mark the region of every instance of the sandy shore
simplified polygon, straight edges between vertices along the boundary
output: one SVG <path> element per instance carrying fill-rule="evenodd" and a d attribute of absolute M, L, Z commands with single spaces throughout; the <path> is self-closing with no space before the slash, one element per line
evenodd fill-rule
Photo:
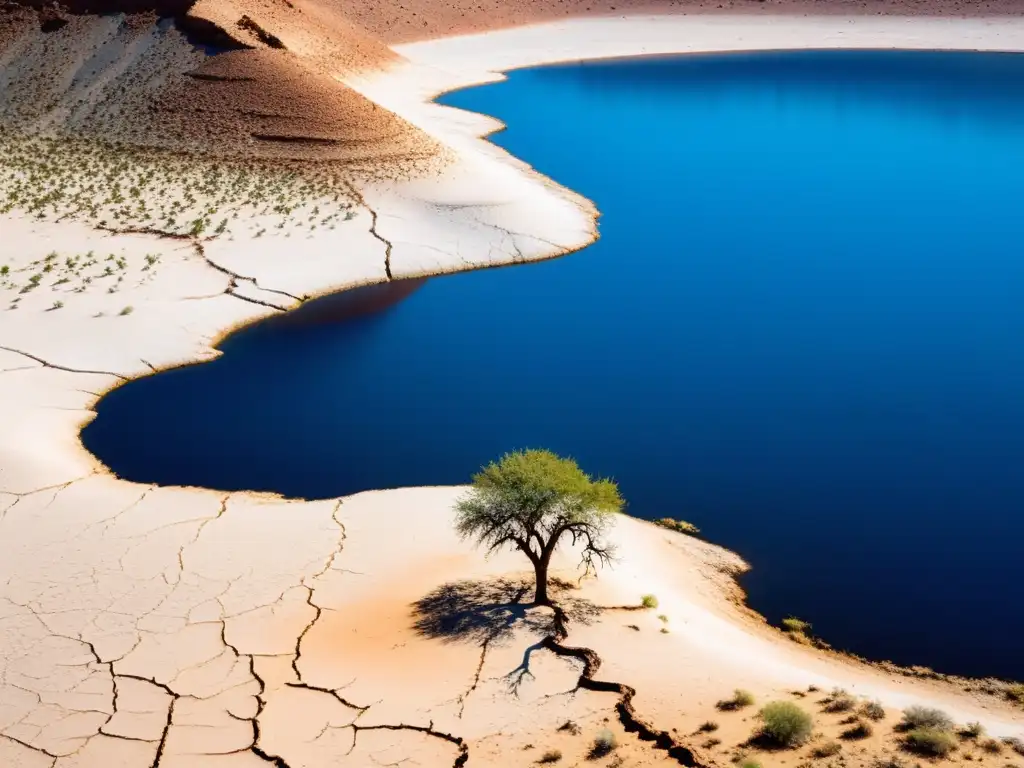
<path fill-rule="evenodd" d="M 581 761 L 596 731 L 607 727 L 619 736 L 621 765 L 676 764 L 669 754 L 627 732 L 615 709 L 618 695 L 577 689 L 581 665 L 536 646 L 547 630 L 546 610 L 514 605 L 525 563 L 510 555 L 487 560 L 454 537 L 450 524 L 455 488 L 383 491 L 314 503 L 241 493 L 140 486 L 111 477 L 81 448 L 76 434 L 103 391 L 153 370 L 214 357 L 214 343 L 232 328 L 297 306 L 309 297 L 367 283 L 554 256 L 586 245 L 595 234 L 593 206 L 479 138 L 498 126 L 495 120 L 428 103 L 439 91 L 499 78 L 501 70 L 549 61 L 671 52 L 808 47 L 884 47 L 1024 50 L 1024 18 L 801 17 L 758 14 L 584 19 L 399 45 L 400 61 L 379 72 L 339 72 L 336 77 L 444 146 L 447 161 L 399 182 L 364 172 L 339 181 L 288 181 L 302 205 L 283 216 L 249 190 L 221 204 L 226 225 L 172 236 L 112 223 L 117 201 L 93 218 L 15 206 L 0 215 L 0 385 L 0 766 L 73 768 L 423 765 L 529 765 L 549 748 L 563 751 L 566 765 Z M 577 610 L 567 643 L 593 649 L 604 661 L 597 677 L 633 686 L 636 714 L 694 749 L 699 765 L 723 765 L 753 727 L 750 712 L 717 713 L 713 704 L 741 686 L 761 699 L 787 697 L 815 710 L 826 736 L 840 727 L 838 716 L 824 715 L 808 685 L 880 699 L 892 714 L 867 747 L 846 747 L 846 764 L 866 764 L 890 748 L 893 712 L 913 702 L 941 706 L 960 722 L 981 721 L 994 736 L 1024 736 L 1024 713 L 1004 702 L 931 681 L 897 677 L 790 642 L 736 605 L 732 573 L 745 566 L 728 551 L 624 517 L 613 534 L 621 549 L 618 565 L 560 596 Z M 151 204 L 185 194 L 173 178 L 140 193 Z M 702 721 L 717 719 L 722 746 L 694 734 Z M 228 198 L 197 180 L 194 206 Z M 650 592 L 660 599 L 658 611 L 623 610 Z M 1022 758 L 978 753 L 973 761 L 996 767 Z M 805 758 L 784 754 L 759 757 L 767 767 Z M 571 551 L 557 564 L 566 579 L 575 576 Z M 447 618 L 454 611 L 472 619 L 455 632 Z M 286 183 L 269 171 L 257 187 Z"/>

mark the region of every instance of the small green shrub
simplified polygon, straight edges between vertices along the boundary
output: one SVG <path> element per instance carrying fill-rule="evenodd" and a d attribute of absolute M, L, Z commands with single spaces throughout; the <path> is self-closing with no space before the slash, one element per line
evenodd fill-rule
<path fill-rule="evenodd" d="M 133 311 L 133 307 L 129 305 L 124 307 L 119 313 L 120 316 L 125 316 L 130 315 Z"/>
<path fill-rule="evenodd" d="M 812 757 L 819 759 L 831 757 L 841 752 L 842 748 L 840 744 L 836 742 L 828 742 L 818 746 L 812 751 Z"/>
<path fill-rule="evenodd" d="M 938 709 L 919 706 L 911 706 L 904 710 L 903 717 L 900 727 L 904 730 L 927 729 L 949 731 L 953 729 L 953 721 L 946 713 Z"/>
<path fill-rule="evenodd" d="M 698 527 L 686 521 L 665 517 L 656 521 L 656 524 L 670 530 L 688 535 L 697 535 L 700 531 Z"/>
<path fill-rule="evenodd" d="M 659 614 L 657 618 L 664 623 L 668 623 L 669 619 L 667 615 L 663 614 Z"/>
<path fill-rule="evenodd" d="M 740 709 L 755 704 L 755 696 L 750 692 L 743 689 L 735 689 L 732 698 L 717 702 L 716 707 L 722 711 L 731 711 Z"/>
<path fill-rule="evenodd" d="M 2 265 L 0 268 L 0 276 L 5 277 L 9 275 L 10 269 L 9 265 Z"/>
<path fill-rule="evenodd" d="M 562 753 L 558 749 L 546 751 L 537 761 L 538 764 L 552 764 L 558 762 L 562 759 Z"/>
<path fill-rule="evenodd" d="M 836 713 L 852 711 L 856 706 L 856 700 L 849 692 L 844 689 L 836 687 L 824 700 L 824 711 L 832 713 Z"/>
<path fill-rule="evenodd" d="M 642 596 L 641 601 L 641 606 L 645 609 L 657 609 L 659 602 L 656 596 L 652 594 L 647 594 Z"/>
<path fill-rule="evenodd" d="M 740 762 L 739 768 L 762 768 L 761 763 L 755 760 L 751 759 L 747 759 Z"/>
<path fill-rule="evenodd" d="M 53 302 L 52 309 L 56 310 L 60 309 L 64 307 L 64 302 L 60 300 L 58 300 Z"/>
<path fill-rule="evenodd" d="M 591 760 L 602 757 L 614 751 L 618 746 L 616 737 L 609 729 L 603 729 L 595 738 L 588 756 Z"/>
<path fill-rule="evenodd" d="M 885 719 L 886 713 L 884 708 L 880 701 L 874 700 L 863 703 L 860 709 L 861 714 L 871 720 L 877 722 Z"/>
<path fill-rule="evenodd" d="M 806 634 L 811 631 L 812 625 L 808 622 L 804 621 L 798 618 L 790 616 L 783 619 L 781 623 L 784 631 L 793 634 Z"/>
<path fill-rule="evenodd" d="M 1010 700 L 1022 705 L 1024 705 L 1024 684 L 1018 683 L 1010 686 L 1006 691 L 1006 695 Z"/>
<path fill-rule="evenodd" d="M 919 727 L 908 732 L 904 739 L 904 744 L 908 750 L 921 755 L 935 757 L 945 757 L 955 750 L 957 746 L 957 741 L 955 737 L 949 730 L 933 727 Z"/>
<path fill-rule="evenodd" d="M 762 736 L 782 746 L 791 747 L 804 743 L 810 738 L 813 728 L 813 720 L 810 715 L 791 702 L 785 701 L 777 701 L 768 704 L 760 711 L 760 717 L 763 722 L 761 732 Z"/>
<path fill-rule="evenodd" d="M 985 727 L 980 722 L 971 722 L 959 730 L 960 737 L 966 740 L 976 740 L 985 734 Z"/>

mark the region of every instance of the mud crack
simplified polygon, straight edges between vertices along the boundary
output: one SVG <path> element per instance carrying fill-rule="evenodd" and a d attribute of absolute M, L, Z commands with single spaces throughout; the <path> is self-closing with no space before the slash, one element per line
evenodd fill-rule
<path fill-rule="evenodd" d="M 123 381 L 127 381 L 128 377 L 114 372 L 85 369 L 78 369 L 60 365 L 51 362 L 27 352 L 5 346 L 0 346 L 0 349 L 15 354 L 20 355 L 37 363 L 45 367 L 66 372 L 93 375 L 98 375 L 111 376 Z"/>
<path fill-rule="evenodd" d="M 391 263 L 392 243 L 381 235 L 377 229 L 378 219 L 378 215 L 376 211 L 368 205 L 364 197 L 355 187 L 352 183 L 346 181 L 346 184 L 360 206 L 366 209 L 369 213 L 371 217 L 371 224 L 369 231 L 371 235 L 385 246 L 385 270 L 386 276 L 389 281 L 393 280 L 391 268 Z"/>
<path fill-rule="evenodd" d="M 350 726 L 353 730 L 353 747 L 360 731 L 383 730 L 391 730 L 395 731 L 406 730 L 422 733 L 445 741 L 457 746 L 457 755 L 451 768 L 461 768 L 467 763 L 469 756 L 468 746 L 463 738 L 441 731 L 434 729 L 432 720 L 427 726 L 421 726 L 402 724 L 383 724 L 371 726 L 361 726 L 355 723 Z"/>
<path fill-rule="evenodd" d="M 288 311 L 289 307 L 283 307 L 270 302 L 246 296 L 237 292 L 239 281 L 249 282 L 260 291 L 279 295 L 302 304 L 305 299 L 283 291 L 260 286 L 256 278 L 239 274 L 232 271 L 212 260 L 206 253 L 202 241 L 194 238 L 187 238 L 191 241 L 196 252 L 208 265 L 217 271 L 229 277 L 229 284 L 224 293 L 245 301 L 270 308 L 282 312 Z"/>

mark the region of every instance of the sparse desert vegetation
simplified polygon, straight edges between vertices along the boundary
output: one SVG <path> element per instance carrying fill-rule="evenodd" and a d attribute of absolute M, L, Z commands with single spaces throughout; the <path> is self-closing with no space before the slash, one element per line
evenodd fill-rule
<path fill-rule="evenodd" d="M 939 709 L 921 706 L 910 706 L 903 711 L 903 717 L 899 726 L 900 730 L 908 731 L 923 728 L 934 729 L 944 731 L 952 731 L 954 723 L 949 715 Z"/>
<path fill-rule="evenodd" d="M 49 311 L 61 309 L 74 295 L 86 292 L 90 286 L 101 287 L 108 293 L 115 293 L 128 286 L 137 286 L 149 281 L 157 274 L 161 258 L 158 254 L 146 254 L 144 260 L 118 249 L 116 253 L 99 254 L 94 251 L 64 254 L 54 251 L 14 269 L 8 268 L 0 274 L 0 300 L 6 294 L 10 301 L 8 309 L 18 309 L 21 297 L 45 290 L 60 297 L 52 300 Z"/>
<path fill-rule="evenodd" d="M 874 730 L 871 724 L 856 717 L 840 735 L 840 738 L 850 741 L 857 741 L 869 738 L 874 734 Z"/>
<path fill-rule="evenodd" d="M 755 696 L 750 692 L 743 689 L 735 689 L 731 698 L 719 701 L 716 705 L 716 708 L 723 711 L 729 711 L 736 710 L 755 704 Z"/>
<path fill-rule="evenodd" d="M 784 747 L 794 747 L 804 743 L 812 736 L 814 722 L 812 716 L 793 703 L 786 701 L 776 701 L 768 704 L 761 710 L 759 714 L 762 724 L 760 730 L 760 736 L 771 743 Z"/>
<path fill-rule="evenodd" d="M 603 729 L 594 739 L 592 746 L 588 755 L 589 759 L 596 759 L 609 754 L 618 747 L 618 742 L 613 732 L 607 729 Z"/>
<path fill-rule="evenodd" d="M 79 220 L 102 229 L 117 231 L 147 231 L 185 237 L 217 237 L 254 236 L 262 231 L 282 236 L 294 231 L 314 232 L 318 229 L 331 229 L 354 215 L 351 191 L 338 164 L 318 163 L 295 164 L 284 161 L 215 159 L 167 151 L 115 145 L 58 136 L 27 136 L 0 127 L 0 151 L 5 159 L 0 174 L 0 214 L 19 210 L 40 221 Z"/>
<path fill-rule="evenodd" d="M 1003 743 L 1011 749 L 1018 755 L 1024 757 L 1024 739 L 1017 737 L 1008 737 L 1003 739 Z"/>
<path fill-rule="evenodd" d="M 860 714 L 872 721 L 878 722 L 884 720 L 886 716 L 885 710 L 882 704 L 877 700 L 871 700 L 863 703 L 860 709 Z"/>
<path fill-rule="evenodd" d="M 668 517 L 664 517 L 655 521 L 658 526 L 683 534 L 695 536 L 700 533 L 700 529 L 695 525 L 686 521 L 674 519 Z"/>
<path fill-rule="evenodd" d="M 830 694 L 823 701 L 823 711 L 830 713 L 839 713 L 851 711 L 857 706 L 857 699 L 844 689 L 840 688 L 834 688 Z"/>
<path fill-rule="evenodd" d="M 819 759 L 828 758 L 838 754 L 842 751 L 842 747 L 838 742 L 830 741 L 815 747 L 812 751 L 812 757 Z"/>
<path fill-rule="evenodd" d="M 1024 683 L 1012 683 L 1006 690 L 1006 695 L 1008 699 L 1020 705 L 1024 706 Z"/>
<path fill-rule="evenodd" d="M 957 740 L 953 733 L 948 730 L 931 727 L 920 727 L 907 732 L 904 738 L 904 744 L 909 751 L 925 756 L 934 757 L 945 757 L 957 748 Z"/>
<path fill-rule="evenodd" d="M 781 622 L 781 627 L 788 637 L 794 641 L 804 645 L 810 645 L 815 644 L 810 635 L 812 627 L 811 623 L 792 616 L 784 618 Z"/>

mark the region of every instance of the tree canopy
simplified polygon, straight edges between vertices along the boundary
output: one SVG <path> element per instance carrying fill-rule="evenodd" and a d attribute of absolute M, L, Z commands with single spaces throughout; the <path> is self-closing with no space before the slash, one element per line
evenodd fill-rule
<path fill-rule="evenodd" d="M 621 510 L 624 503 L 616 484 L 608 479 L 595 479 L 584 472 L 573 459 L 560 457 L 547 450 L 527 450 L 505 454 L 499 461 L 490 463 L 474 476 L 470 491 L 456 502 L 456 530 L 463 538 L 475 541 L 489 553 L 508 548 L 521 550 L 534 566 L 537 578 L 535 602 L 548 605 L 547 580 L 550 559 L 564 536 L 574 545 L 581 544 L 581 563 L 589 571 L 599 564 L 609 563 L 614 554 L 614 547 L 603 539 L 613 514 Z"/>

